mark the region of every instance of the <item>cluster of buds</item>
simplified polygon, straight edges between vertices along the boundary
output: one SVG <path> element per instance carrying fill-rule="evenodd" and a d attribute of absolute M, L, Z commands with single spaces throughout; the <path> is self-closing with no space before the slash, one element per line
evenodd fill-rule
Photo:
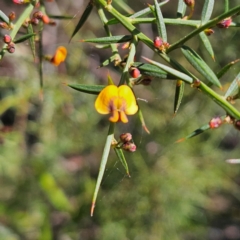
<path fill-rule="evenodd" d="M 41 11 L 37 11 L 35 12 L 34 12 L 30 21 L 33 25 L 38 25 L 39 23 L 39 21 L 41 21 L 45 24 L 51 25 L 55 26 L 56 24 L 56 22 L 52 20 L 46 15 L 44 15 Z"/>
<path fill-rule="evenodd" d="M 164 42 L 163 39 L 158 36 L 154 39 L 153 43 L 154 41 L 154 46 L 160 50 L 160 51 L 164 52 L 169 48 L 170 44 L 168 42 Z"/>
<path fill-rule="evenodd" d="M 217 27 L 222 28 L 227 28 L 231 25 L 232 21 L 232 19 L 233 18 L 229 17 L 225 19 L 224 19 L 217 24 Z"/>
<path fill-rule="evenodd" d="M 12 41 L 12 40 L 11 36 L 10 36 L 6 34 L 5 36 L 4 34 L 3 40 L 5 44 L 6 42 L 7 46 L 6 48 L 9 53 L 14 53 L 15 51 L 15 45 Z"/>
<path fill-rule="evenodd" d="M 124 133 L 120 135 L 120 148 L 121 148 L 126 151 L 133 152 L 137 151 L 136 150 L 136 146 L 133 141 L 132 138 L 132 134 L 128 133 Z"/>
<path fill-rule="evenodd" d="M 15 12 L 11 11 L 13 12 L 10 12 L 9 16 L 8 14 L 9 23 L 5 22 L 0 22 L 0 28 L 7 29 L 5 30 L 10 30 L 14 27 L 12 27 L 12 22 L 15 18 L 16 17 Z"/>

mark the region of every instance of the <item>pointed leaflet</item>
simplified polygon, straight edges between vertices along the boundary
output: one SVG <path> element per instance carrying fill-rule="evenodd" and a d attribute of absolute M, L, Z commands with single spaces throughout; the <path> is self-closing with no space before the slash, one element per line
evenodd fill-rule
<path fill-rule="evenodd" d="M 115 123 L 112 123 L 111 121 L 109 128 L 108 134 L 105 145 L 101 161 L 100 166 L 99 172 L 96 185 L 95 188 L 93 197 L 92 202 L 90 215 L 93 216 L 95 206 L 97 197 L 100 187 L 105 169 L 108 158 L 108 157 L 112 143 L 112 142 L 114 138 L 114 129 Z"/>
<path fill-rule="evenodd" d="M 36 51 L 35 40 L 35 36 L 33 35 L 29 40 L 30 45 L 32 52 L 34 60 L 35 60 L 36 56 Z M 33 28 L 31 23 L 29 23 L 27 27 L 27 30 L 29 34 L 33 34 L 34 32 L 33 33 Z"/>
<path fill-rule="evenodd" d="M 179 0 L 178 3 L 177 14 L 177 18 L 183 18 L 185 14 L 187 5 L 185 3 L 183 0 Z"/>
<path fill-rule="evenodd" d="M 102 89 L 106 87 L 105 85 L 93 85 L 77 84 L 68 84 L 66 85 L 78 91 L 91 94 L 98 95 L 100 93 Z"/>
<path fill-rule="evenodd" d="M 74 36 L 81 28 L 87 19 L 91 12 L 93 8 L 93 6 L 92 1 L 90 1 L 87 6 L 83 13 L 83 14 L 80 19 L 76 27 L 73 32 L 69 41 L 69 43 Z"/>
<path fill-rule="evenodd" d="M 206 36 L 205 32 L 201 32 L 200 34 L 199 32 L 199 35 L 206 49 L 212 58 L 214 61 L 215 59 L 213 49 L 208 37 Z"/>
<path fill-rule="evenodd" d="M 140 62 L 135 62 L 131 65 L 134 67 L 138 68 L 138 69 L 142 75 L 156 77 L 163 79 L 175 79 L 176 77 L 169 74 L 165 71 L 151 64 L 148 64 Z"/>
<path fill-rule="evenodd" d="M 232 66 L 240 61 L 240 59 L 237 59 L 233 61 L 224 66 L 217 74 L 217 77 L 220 79 Z"/>
<path fill-rule="evenodd" d="M 177 80 L 176 85 L 175 92 L 174 107 L 174 114 L 176 114 L 180 106 L 183 96 L 185 83 L 181 80 Z"/>
<path fill-rule="evenodd" d="M 210 129 L 210 128 L 209 124 L 206 124 L 201 127 L 197 129 L 190 134 L 184 138 L 182 138 L 176 141 L 176 143 L 178 143 L 183 142 L 183 141 L 196 136 L 204 132 L 209 129 Z"/>
<path fill-rule="evenodd" d="M 224 96 L 226 98 L 230 96 L 233 96 L 235 94 L 239 94 L 240 84 L 240 72 L 232 82 Z"/>
<path fill-rule="evenodd" d="M 160 63 L 153 61 L 150 59 L 143 57 L 141 57 L 150 63 L 169 73 L 174 76 L 175 76 L 180 79 L 188 83 L 192 84 L 193 82 L 193 78 L 183 73 L 172 68 Z"/>
<path fill-rule="evenodd" d="M 201 16 L 201 23 L 202 25 L 206 23 L 209 19 L 210 20 L 212 13 L 214 5 L 214 0 L 205 0 Z"/>
<path fill-rule="evenodd" d="M 195 69 L 200 73 L 209 81 L 215 85 L 219 87 L 221 87 L 221 83 L 219 81 L 217 77 L 214 73 L 201 57 L 192 49 L 190 47 L 184 46 L 181 49 L 183 53 L 186 58 Z"/>
<path fill-rule="evenodd" d="M 161 36 L 161 37 L 165 43 L 166 41 L 167 43 L 167 35 L 166 28 L 163 17 L 161 10 L 157 1 L 158 0 L 154 0 L 155 8 L 155 12 L 157 23 L 159 36 Z"/>
<path fill-rule="evenodd" d="M 16 44 L 23 42 L 31 38 L 32 37 L 33 37 L 37 34 L 33 33 L 29 33 L 29 34 L 24 35 L 19 38 L 14 40 L 13 42 Z"/>
<path fill-rule="evenodd" d="M 127 163 L 124 155 L 122 149 L 116 148 L 115 146 L 114 150 L 118 158 L 121 162 L 126 171 L 126 174 L 130 177 L 128 165 Z"/>
<path fill-rule="evenodd" d="M 102 44 L 107 44 L 118 43 L 127 42 L 132 40 L 132 35 L 121 35 L 119 36 L 114 36 L 98 38 L 86 39 L 81 40 L 81 42 L 88 42 Z"/>
<path fill-rule="evenodd" d="M 0 19 L 6 23 L 9 24 L 9 20 L 8 16 L 4 15 L 6 14 L 4 13 L 0 10 Z"/>

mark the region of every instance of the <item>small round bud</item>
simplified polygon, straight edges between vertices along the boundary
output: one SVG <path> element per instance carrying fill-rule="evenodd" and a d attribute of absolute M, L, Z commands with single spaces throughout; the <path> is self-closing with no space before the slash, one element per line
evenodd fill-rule
<path fill-rule="evenodd" d="M 134 143 L 130 142 L 127 142 L 122 145 L 122 149 L 130 152 L 135 152 L 136 150 L 136 145 Z"/>
<path fill-rule="evenodd" d="M 10 53 L 14 53 L 15 51 L 15 47 L 14 43 L 10 42 L 12 43 L 9 43 L 7 47 L 7 51 Z"/>
<path fill-rule="evenodd" d="M 5 22 L 0 22 L 0 27 L 4 29 L 10 29 L 9 25 Z"/>
<path fill-rule="evenodd" d="M 220 126 L 222 123 L 222 119 L 219 117 L 214 117 L 216 118 L 212 118 L 209 123 L 209 127 L 212 129 L 220 127 Z"/>
<path fill-rule="evenodd" d="M 35 18 L 33 18 L 32 17 L 31 22 L 33 25 L 38 25 L 39 23 L 39 19 Z"/>
<path fill-rule="evenodd" d="M 130 67 L 130 74 L 132 77 L 133 78 L 138 78 L 140 76 L 140 72 L 138 68 L 136 68 L 132 67 L 131 69 Z"/>
<path fill-rule="evenodd" d="M 43 13 L 41 11 L 37 11 L 33 13 L 33 18 L 42 19 L 43 15 Z"/>
<path fill-rule="evenodd" d="M 42 18 L 43 23 L 45 24 L 49 24 L 50 22 L 50 20 L 48 16 L 47 15 L 43 15 Z"/>
<path fill-rule="evenodd" d="M 153 43 L 154 41 L 154 46 L 157 48 L 161 47 L 163 43 L 163 40 L 159 37 L 158 36 L 154 39 Z"/>
<path fill-rule="evenodd" d="M 204 32 L 207 36 L 209 36 L 213 34 L 214 32 L 214 30 L 212 29 L 205 29 Z"/>
<path fill-rule="evenodd" d="M 240 120 L 238 120 L 234 122 L 234 127 L 238 130 L 240 131 Z"/>
<path fill-rule="evenodd" d="M 121 142 L 125 143 L 128 142 L 132 141 L 132 134 L 130 133 L 124 133 L 120 135 L 120 138 Z"/>
<path fill-rule="evenodd" d="M 14 20 L 16 16 L 15 12 L 12 11 L 8 16 L 10 21 L 13 21 Z"/>
<path fill-rule="evenodd" d="M 8 44 L 12 41 L 11 36 L 10 36 L 6 34 L 5 36 L 4 34 L 4 39 L 3 37 L 4 43 Z"/>
<path fill-rule="evenodd" d="M 232 18 L 230 17 L 228 18 L 227 18 L 218 23 L 217 26 L 220 28 L 227 28 L 231 25 L 232 21 Z"/>

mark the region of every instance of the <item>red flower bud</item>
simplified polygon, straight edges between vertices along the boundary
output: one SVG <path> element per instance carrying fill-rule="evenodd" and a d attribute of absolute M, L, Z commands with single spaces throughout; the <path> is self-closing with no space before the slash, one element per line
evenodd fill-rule
<path fill-rule="evenodd" d="M 42 19 L 43 15 L 43 13 L 41 11 L 37 11 L 33 13 L 33 18 Z"/>
<path fill-rule="evenodd" d="M 135 152 L 136 150 L 136 145 L 135 144 L 130 142 L 127 142 L 122 145 L 122 149 L 130 152 Z"/>
<path fill-rule="evenodd" d="M 209 123 L 209 127 L 212 129 L 217 128 L 222 124 L 222 121 L 220 117 L 215 117 L 217 118 L 212 118 Z"/>
<path fill-rule="evenodd" d="M 15 18 L 16 17 L 15 12 L 12 11 L 8 16 L 10 21 L 13 21 Z"/>
<path fill-rule="evenodd" d="M 134 78 L 136 78 L 140 76 L 140 72 L 138 68 L 136 68 L 132 67 L 130 71 L 130 75 Z"/>
<path fill-rule="evenodd" d="M 220 28 L 227 28 L 231 25 L 232 21 L 232 18 L 230 17 L 228 18 L 227 18 L 218 23 L 217 26 Z"/>
<path fill-rule="evenodd" d="M 4 34 L 4 39 L 3 37 L 4 43 L 8 44 L 12 41 L 11 36 L 10 36 L 6 34 L 5 36 Z"/>
<path fill-rule="evenodd" d="M 33 25 L 38 25 L 39 23 L 39 19 L 35 18 L 33 18 L 32 17 L 31 22 Z"/>
<path fill-rule="evenodd" d="M 120 135 L 120 138 L 121 142 L 125 143 L 128 142 L 132 141 L 132 134 L 130 133 L 124 133 Z"/>
<path fill-rule="evenodd" d="M 154 40 L 154 46 L 157 48 L 161 47 L 163 43 L 163 40 L 159 37 L 157 36 Z"/>
<path fill-rule="evenodd" d="M 7 51 L 10 53 L 14 53 L 15 51 L 15 47 L 14 43 L 10 42 L 12 43 L 9 43 L 7 47 Z"/>

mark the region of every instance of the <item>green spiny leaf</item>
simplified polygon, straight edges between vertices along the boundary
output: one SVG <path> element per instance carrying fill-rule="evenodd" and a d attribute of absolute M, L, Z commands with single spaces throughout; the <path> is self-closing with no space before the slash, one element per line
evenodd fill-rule
<path fill-rule="evenodd" d="M 181 49 L 183 53 L 186 58 L 195 69 L 200 73 L 209 81 L 215 85 L 219 87 L 221 87 L 221 83 L 219 81 L 217 77 L 214 73 L 201 57 L 192 49 L 190 47 L 184 46 Z"/>
<path fill-rule="evenodd" d="M 93 8 L 93 6 L 92 1 L 90 1 L 87 6 L 82 15 L 76 27 L 73 32 L 69 41 L 70 42 L 71 40 L 75 35 L 81 28 L 82 27 L 89 16 Z"/>
<path fill-rule="evenodd" d="M 217 74 L 217 77 L 220 79 L 231 67 L 240 61 L 240 59 L 237 59 L 233 61 L 224 66 Z"/>
<path fill-rule="evenodd" d="M 161 37 L 165 43 L 166 41 L 167 43 L 167 35 L 166 28 L 163 17 L 161 10 L 161 8 L 160 8 L 158 3 L 157 0 L 154 0 L 155 8 L 155 13 L 157 22 L 158 30 L 159 37 L 160 35 Z"/>
<path fill-rule="evenodd" d="M 160 63 L 153 61 L 150 59 L 143 57 L 143 59 L 144 59 L 150 63 L 156 66 L 172 75 L 177 77 L 177 78 L 182 80 L 188 83 L 192 84 L 193 82 L 193 78 L 187 75 L 172 68 Z"/>
<path fill-rule="evenodd" d="M 240 73 L 239 73 L 234 80 L 233 80 L 224 96 L 226 98 L 230 97 L 228 96 L 233 96 L 235 94 L 239 92 L 240 84 Z"/>
<path fill-rule="evenodd" d="M 31 38 L 32 37 L 33 37 L 37 34 L 33 33 L 29 33 L 29 34 L 24 35 L 21 37 L 15 40 L 14 41 L 15 44 L 17 44 L 25 41 Z"/>
<path fill-rule="evenodd" d="M 208 20 L 210 20 L 212 13 L 214 5 L 214 0 L 205 0 L 201 16 L 201 24 L 205 24 Z"/>
<path fill-rule="evenodd" d="M 175 93 L 174 106 L 174 114 L 176 114 L 180 106 L 183 96 L 185 83 L 181 80 L 177 80 L 176 83 Z"/>
<path fill-rule="evenodd" d="M 199 33 L 200 38 L 202 41 L 208 53 L 209 53 L 213 60 L 215 60 L 214 55 L 213 49 L 208 37 L 206 35 L 204 32 L 200 32 L 202 33 Z"/>
<path fill-rule="evenodd" d="M 114 150 L 118 158 L 122 164 L 126 171 L 126 174 L 130 177 L 128 165 L 127 163 L 123 152 L 122 149 L 120 149 L 116 147 L 115 146 Z"/>
<path fill-rule="evenodd" d="M 121 35 L 119 36 L 114 36 L 98 38 L 86 39 L 80 40 L 83 42 L 88 42 L 102 44 L 107 44 L 118 43 L 127 42 L 132 40 L 132 35 Z"/>
<path fill-rule="evenodd" d="M 33 35 L 33 36 L 29 38 L 29 41 L 33 56 L 33 57 L 35 61 L 36 56 L 36 52 L 35 41 L 35 35 Z M 32 34 L 34 33 L 33 30 L 32 24 L 28 24 L 27 30 L 28 32 L 28 34 Z"/>
<path fill-rule="evenodd" d="M 178 18 L 183 18 L 185 14 L 187 5 L 185 4 L 183 0 L 179 0 L 178 2 L 177 15 Z"/>
<path fill-rule="evenodd" d="M 8 16 L 4 15 L 6 14 L 0 10 L 0 19 L 6 23 L 9 24 L 9 20 Z"/>
<path fill-rule="evenodd" d="M 114 129 L 115 123 L 110 123 L 109 128 L 108 135 L 105 144 L 104 150 L 102 156 L 101 162 L 100 165 L 99 172 L 96 185 L 95 188 L 93 197 L 92 201 L 91 210 L 91 216 L 93 216 L 93 214 L 95 206 L 98 193 L 100 188 L 100 184 L 101 184 L 105 169 L 108 158 L 108 157 L 111 147 L 114 136 Z"/>
<path fill-rule="evenodd" d="M 141 74 L 147 76 L 157 77 L 163 79 L 175 79 L 176 77 L 169 74 L 165 71 L 151 64 L 148 64 L 140 62 L 135 62 L 131 65 L 134 67 L 138 68 Z"/>
<path fill-rule="evenodd" d="M 66 85 L 78 91 L 90 94 L 98 95 L 104 87 L 107 87 L 104 85 L 93 85 L 77 84 L 68 84 Z"/>

